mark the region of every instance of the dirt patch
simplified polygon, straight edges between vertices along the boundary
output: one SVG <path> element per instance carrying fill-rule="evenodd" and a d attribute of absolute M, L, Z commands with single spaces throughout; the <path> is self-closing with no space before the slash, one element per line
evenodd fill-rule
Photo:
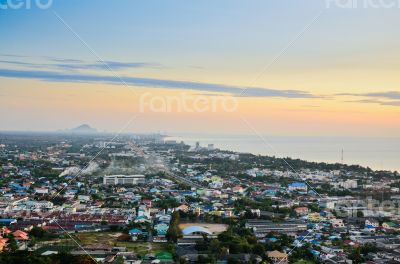
<path fill-rule="evenodd" d="M 228 226 L 229 225 L 221 224 L 203 223 L 184 223 L 179 225 L 179 227 L 182 229 L 192 226 L 198 226 L 206 228 L 211 232 L 214 234 L 218 234 L 223 232 L 227 230 Z"/>

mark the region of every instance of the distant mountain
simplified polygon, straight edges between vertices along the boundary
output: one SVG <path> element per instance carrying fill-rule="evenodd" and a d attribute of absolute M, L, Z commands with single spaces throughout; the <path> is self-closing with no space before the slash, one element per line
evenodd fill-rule
<path fill-rule="evenodd" d="M 87 124 L 83 124 L 79 126 L 78 127 L 67 130 L 67 132 L 76 133 L 97 133 L 97 130 L 94 128 L 93 128 Z"/>

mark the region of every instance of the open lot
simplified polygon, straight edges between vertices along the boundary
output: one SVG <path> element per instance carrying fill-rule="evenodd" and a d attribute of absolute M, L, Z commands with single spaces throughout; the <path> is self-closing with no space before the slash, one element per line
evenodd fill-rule
<path fill-rule="evenodd" d="M 74 239 L 83 246 L 90 245 L 106 245 L 122 247 L 126 247 L 128 251 L 131 251 L 141 255 L 143 255 L 151 253 L 155 253 L 161 251 L 165 251 L 167 245 L 164 243 L 135 242 L 131 241 L 123 242 L 117 240 L 117 238 L 123 233 L 119 232 L 83 232 L 81 233 L 77 233 L 73 234 Z M 72 240 L 67 244 L 73 244 Z"/>

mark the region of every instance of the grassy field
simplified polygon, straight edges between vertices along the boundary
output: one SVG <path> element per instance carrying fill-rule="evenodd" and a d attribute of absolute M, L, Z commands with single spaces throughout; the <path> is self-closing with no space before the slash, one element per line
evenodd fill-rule
<path fill-rule="evenodd" d="M 142 255 L 153 253 L 166 250 L 166 244 L 162 243 L 137 242 L 121 242 L 116 239 L 123 233 L 117 232 L 84 232 L 82 233 L 77 233 L 73 234 L 74 238 L 83 246 L 88 245 L 101 244 L 113 246 L 117 246 L 126 247 L 128 251 L 131 251 L 136 253 Z"/>

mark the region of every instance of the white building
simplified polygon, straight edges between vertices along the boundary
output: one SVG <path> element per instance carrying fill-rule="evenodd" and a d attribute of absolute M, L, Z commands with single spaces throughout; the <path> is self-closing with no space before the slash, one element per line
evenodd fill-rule
<path fill-rule="evenodd" d="M 307 192 L 307 185 L 305 183 L 299 182 L 295 182 L 288 185 L 288 190 L 290 191 L 294 191 Z"/>
<path fill-rule="evenodd" d="M 347 180 L 343 182 L 340 182 L 339 184 L 340 186 L 346 189 L 356 189 L 357 187 L 357 181 L 355 180 Z"/>
<path fill-rule="evenodd" d="M 108 185 L 128 185 L 128 184 L 132 185 L 141 184 L 145 183 L 145 176 L 143 175 L 105 175 L 103 179 L 103 184 Z"/>
<path fill-rule="evenodd" d="M 34 190 L 35 194 L 40 194 L 44 195 L 49 193 L 49 192 L 48 188 L 35 188 Z"/>

